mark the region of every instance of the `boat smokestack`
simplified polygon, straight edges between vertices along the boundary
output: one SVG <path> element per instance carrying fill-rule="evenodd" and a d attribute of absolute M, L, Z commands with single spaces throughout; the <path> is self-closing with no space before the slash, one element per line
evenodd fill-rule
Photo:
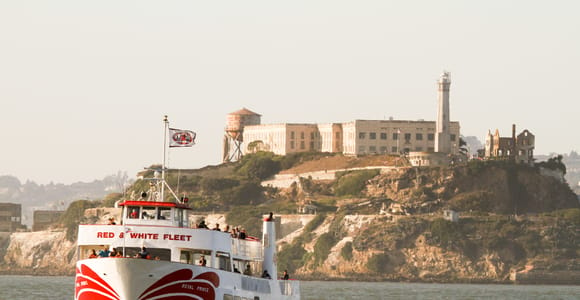
<path fill-rule="evenodd" d="M 271 212 L 270 215 L 264 219 L 263 226 L 263 235 L 262 242 L 264 257 L 263 266 L 264 270 L 267 270 L 269 274 L 272 278 L 277 278 L 278 274 L 277 272 L 276 259 L 277 261 L 276 252 L 276 228 L 275 230 L 276 223 L 274 217 Z"/>

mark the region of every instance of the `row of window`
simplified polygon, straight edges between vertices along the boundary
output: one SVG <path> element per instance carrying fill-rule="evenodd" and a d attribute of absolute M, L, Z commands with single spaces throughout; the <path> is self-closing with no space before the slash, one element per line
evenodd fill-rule
<path fill-rule="evenodd" d="M 316 149 L 315 148 L 315 143 L 314 141 L 310 141 L 309 145 L 309 149 L 312 150 Z M 306 145 L 304 141 L 300 141 L 299 148 L 302 150 L 304 150 Z M 291 149 L 295 149 L 295 141 L 290 141 L 290 147 Z"/>
<path fill-rule="evenodd" d="M 416 133 L 415 136 L 415 140 L 419 140 L 417 141 L 423 140 L 425 134 L 421 133 Z M 376 140 L 377 138 L 377 133 L 375 132 L 369 132 L 369 136 L 368 134 L 370 140 Z M 407 141 L 410 141 L 413 134 L 409 133 L 405 133 L 403 138 Z M 435 134 L 433 133 L 428 133 L 427 136 L 427 140 L 430 141 L 434 141 Z M 359 132 L 358 136 L 360 140 L 361 139 L 366 139 L 367 133 L 365 132 Z M 387 140 L 387 133 L 382 132 L 379 136 L 381 140 Z M 392 136 L 392 140 L 398 140 L 399 138 L 399 133 L 393 133 Z M 455 141 L 456 137 L 456 135 L 454 134 L 450 134 L 450 137 L 451 141 Z"/>
<path fill-rule="evenodd" d="M 386 146 L 382 146 L 378 148 L 378 152 L 376 146 L 369 146 L 367 152 L 367 148 L 364 146 L 359 146 L 359 153 L 371 153 L 386 154 L 387 152 L 387 148 Z M 393 146 L 390 153 L 398 153 L 399 149 L 395 146 Z M 415 147 L 414 151 L 420 152 L 425 150 L 423 147 Z M 401 148 L 401 152 L 407 152 L 407 153 L 411 151 L 411 150 L 412 149 L 404 147 L 406 148 Z M 427 151 L 432 152 L 434 151 L 434 147 L 429 147 L 428 146 Z"/>
<path fill-rule="evenodd" d="M 312 132 L 310 132 L 310 139 L 314 139 L 319 137 L 319 133 L 314 131 Z M 290 139 L 295 139 L 295 133 L 296 132 L 292 131 L 290 133 Z M 305 139 L 305 132 L 300 132 L 300 139 Z M 337 131 L 337 139 L 339 134 Z"/>

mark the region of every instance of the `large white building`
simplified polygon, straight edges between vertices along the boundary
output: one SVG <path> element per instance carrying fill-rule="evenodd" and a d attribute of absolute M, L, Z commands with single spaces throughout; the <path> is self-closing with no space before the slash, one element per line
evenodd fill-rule
<path fill-rule="evenodd" d="M 245 126 L 243 132 L 244 147 L 242 152 L 247 153 L 259 151 L 270 151 L 280 155 L 285 155 L 290 153 L 311 151 L 322 152 L 342 153 L 346 155 L 387 154 L 396 154 L 404 152 L 435 152 L 436 121 L 380 120 L 356 120 L 351 122 L 343 123 L 319 124 L 295 124 L 291 123 L 255 125 Z M 458 122 L 450 122 L 449 128 L 451 144 L 451 154 L 457 154 L 459 147 L 459 137 L 460 127 Z"/>
<path fill-rule="evenodd" d="M 458 154 L 459 146 L 460 126 L 458 122 L 451 122 L 449 115 L 449 100 L 450 74 L 446 72 L 441 75 L 438 84 L 438 102 L 437 121 L 383 120 L 357 120 L 345 123 L 303 124 L 288 123 L 280 124 L 259 124 L 259 120 L 253 124 L 246 124 L 241 131 L 243 144 L 241 150 L 243 154 L 259 151 L 270 151 L 279 155 L 285 155 L 290 153 L 316 151 L 321 152 L 342 153 L 347 155 L 418 153 L 424 153 L 418 160 L 417 164 L 429 164 L 428 159 L 429 153 L 437 153 L 437 156 L 445 157 Z M 259 116 L 258 114 L 245 110 L 244 112 Z"/>

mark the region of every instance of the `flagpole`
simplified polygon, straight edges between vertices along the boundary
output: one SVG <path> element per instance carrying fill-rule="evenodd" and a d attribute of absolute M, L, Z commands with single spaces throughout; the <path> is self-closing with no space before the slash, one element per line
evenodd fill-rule
<path fill-rule="evenodd" d="M 164 136 L 163 141 L 164 139 L 163 152 L 163 160 L 162 164 L 161 181 L 162 181 L 160 199 L 162 203 L 164 201 L 164 197 L 165 181 L 164 183 L 165 175 L 166 156 L 167 148 L 167 139 L 169 122 L 166 114 L 164 117 Z"/>

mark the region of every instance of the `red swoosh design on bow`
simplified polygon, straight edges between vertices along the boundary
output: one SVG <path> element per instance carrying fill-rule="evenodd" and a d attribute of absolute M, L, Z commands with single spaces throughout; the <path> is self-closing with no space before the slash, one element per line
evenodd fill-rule
<path fill-rule="evenodd" d="M 75 288 L 75 299 L 80 300 L 120 300 L 119 296 L 110 285 L 105 282 L 99 275 L 86 265 L 81 265 L 80 268 L 76 268 Z"/>
<path fill-rule="evenodd" d="M 193 272 L 189 269 L 181 269 L 167 275 L 160 279 L 149 287 L 139 296 L 138 300 L 159 299 L 186 300 L 197 299 L 211 300 L 215 299 L 215 290 L 219 285 L 219 276 L 213 272 L 205 272 L 193 278 Z M 76 269 L 75 299 L 80 300 L 121 300 L 119 296 L 110 285 L 105 282 L 99 275 L 86 265 L 82 265 Z"/>
<path fill-rule="evenodd" d="M 139 300 L 156 299 L 166 299 L 185 300 L 198 299 L 211 300 L 215 299 L 215 288 L 219 286 L 219 276 L 213 272 L 205 272 L 193 278 L 193 272 L 189 269 L 181 269 L 167 275 L 160 279 L 143 292 L 139 298 Z"/>

